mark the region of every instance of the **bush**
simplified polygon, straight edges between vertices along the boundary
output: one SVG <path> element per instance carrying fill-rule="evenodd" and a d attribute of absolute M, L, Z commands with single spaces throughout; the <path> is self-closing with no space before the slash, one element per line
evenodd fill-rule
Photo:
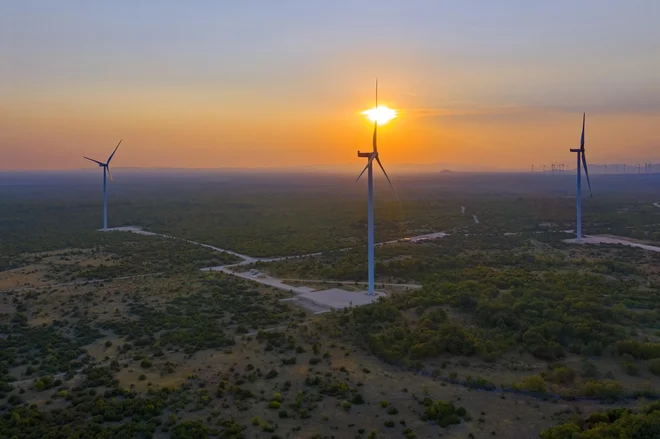
<path fill-rule="evenodd" d="M 637 365 L 635 363 L 631 362 L 624 362 L 623 365 L 624 372 L 628 375 L 632 376 L 636 376 L 639 374 L 639 370 Z"/>
<path fill-rule="evenodd" d="M 621 384 L 612 380 L 605 380 L 603 381 L 590 381 L 583 384 L 582 393 L 586 396 L 596 397 L 608 401 L 617 400 L 622 395 L 623 391 Z"/>
<path fill-rule="evenodd" d="M 542 376 L 536 375 L 525 378 L 515 385 L 516 388 L 523 390 L 534 392 L 545 393 L 547 389 L 546 383 Z"/>
<path fill-rule="evenodd" d="M 352 403 L 357 405 L 364 404 L 364 399 L 361 394 L 356 393 L 353 397 L 351 401 Z"/>
<path fill-rule="evenodd" d="M 648 370 L 655 375 L 660 376 L 660 359 L 656 359 L 648 362 Z"/>
<path fill-rule="evenodd" d="M 389 428 L 393 428 L 395 426 L 395 422 L 392 420 L 388 420 L 384 422 L 384 425 Z"/>
<path fill-rule="evenodd" d="M 556 426 L 541 433 L 541 439 L 547 439 L 592 438 L 611 437 L 624 438 L 652 438 L 659 437 L 660 431 L 660 404 L 655 403 L 637 412 L 628 409 L 620 408 L 592 414 L 584 420 L 577 420 Z"/>
<path fill-rule="evenodd" d="M 438 420 L 438 424 L 442 427 L 445 428 L 451 425 L 461 424 L 460 423 L 460 418 L 455 414 L 451 414 L 449 415 L 444 417 Z"/>
<path fill-rule="evenodd" d="M 270 402 L 268 407 L 271 409 L 276 410 L 280 409 L 281 404 L 280 403 L 279 401 L 275 401 L 275 400 Z"/>
<path fill-rule="evenodd" d="M 598 379 L 600 376 L 600 372 L 595 364 L 591 362 L 586 359 L 584 359 L 581 364 L 581 375 L 586 378 L 591 378 Z"/>
<path fill-rule="evenodd" d="M 148 368 L 152 367 L 152 362 L 150 359 L 146 359 L 146 358 L 141 361 L 140 366 L 143 368 Z"/>
<path fill-rule="evenodd" d="M 267 379 L 272 379 L 278 376 L 278 372 L 275 370 L 273 369 L 267 373 L 265 377 Z"/>
<path fill-rule="evenodd" d="M 641 342 L 634 340 L 624 340 L 626 341 L 621 341 L 616 344 L 616 351 L 621 355 L 629 354 L 636 359 L 653 359 L 660 358 L 660 343 L 650 342 Z"/>
<path fill-rule="evenodd" d="M 41 380 L 37 380 L 35 383 L 35 390 L 38 392 L 44 391 L 46 387 L 43 381 Z"/>
<path fill-rule="evenodd" d="M 175 426 L 172 430 L 171 439 L 208 438 L 209 434 L 212 432 L 199 421 L 185 421 Z"/>
<path fill-rule="evenodd" d="M 390 406 L 387 411 L 387 413 L 391 415 L 395 415 L 398 414 L 399 410 L 392 406 Z"/>
<path fill-rule="evenodd" d="M 469 415 L 463 407 L 457 407 L 453 404 L 442 401 L 432 402 L 430 399 L 426 398 L 422 403 L 427 407 L 422 417 L 423 420 L 432 420 L 437 422 L 442 427 L 447 427 L 454 424 L 460 424 L 462 416 L 466 421 L 470 419 Z"/>

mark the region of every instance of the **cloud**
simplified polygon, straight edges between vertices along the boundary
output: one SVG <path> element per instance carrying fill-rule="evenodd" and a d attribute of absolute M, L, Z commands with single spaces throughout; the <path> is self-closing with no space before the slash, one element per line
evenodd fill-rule
<path fill-rule="evenodd" d="M 657 97 L 650 93 L 649 95 L 640 97 L 630 96 L 623 99 L 607 98 L 600 98 L 583 103 L 572 102 L 562 103 L 552 103 L 521 105 L 477 105 L 459 104 L 455 105 L 421 108 L 403 108 L 398 110 L 401 114 L 415 118 L 474 118 L 479 119 L 518 116 L 534 116 L 554 114 L 579 113 L 618 114 L 641 115 L 651 116 L 656 115 L 660 117 L 660 93 Z"/>
<path fill-rule="evenodd" d="M 409 117 L 428 118 L 463 117 L 484 117 L 501 116 L 506 117 L 510 116 L 537 113 L 550 111 L 545 109 L 533 107 L 513 105 L 503 106 L 484 106 L 456 105 L 454 106 L 440 107 L 400 109 L 399 112 Z"/>

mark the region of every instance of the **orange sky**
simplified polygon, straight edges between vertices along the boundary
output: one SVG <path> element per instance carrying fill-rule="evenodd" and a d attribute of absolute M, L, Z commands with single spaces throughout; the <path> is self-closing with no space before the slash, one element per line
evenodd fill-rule
<path fill-rule="evenodd" d="M 0 104 L 1 127 L 3 140 L 2 168 L 41 169 L 66 169 L 84 167 L 83 154 L 99 159 L 107 158 L 120 137 L 125 139 L 115 161 L 115 166 L 179 167 L 212 168 L 218 167 L 295 166 L 357 163 L 356 151 L 370 148 L 371 124 L 359 112 L 370 104 L 367 96 L 347 96 L 347 100 L 328 107 L 299 106 L 274 101 L 261 101 L 255 96 L 235 97 L 236 101 L 253 103 L 230 107 L 198 97 L 171 96 L 171 103 L 131 94 L 130 104 L 109 96 L 97 98 L 103 105 L 88 102 L 56 99 L 7 107 L 6 103 Z M 424 109 L 406 107 L 405 97 L 391 93 L 400 99 L 388 99 L 390 105 L 400 111 L 399 118 L 380 128 L 380 151 L 387 163 L 447 163 L 461 165 L 471 164 L 504 169 L 527 169 L 533 164 L 572 162 L 568 149 L 577 145 L 580 133 L 580 113 L 526 107 L 463 109 Z M 660 118 L 655 114 L 595 113 L 587 117 L 587 146 L 591 163 L 644 162 L 658 157 Z M 382 95 L 389 91 L 382 85 Z"/>
<path fill-rule="evenodd" d="M 352 9 L 293 2 L 279 8 L 254 9 L 237 5 L 224 9 L 211 2 L 205 15 L 169 2 L 156 12 L 144 6 L 126 15 L 130 2 L 119 1 L 96 9 L 76 0 L 48 11 L 48 4 L 28 1 L 15 4 L 11 19 L 0 17 L 0 27 L 8 33 L 0 44 L 0 169 L 67 169 L 88 167 L 82 154 L 105 160 L 121 137 L 125 140 L 114 161 L 116 167 L 184 167 L 199 168 L 344 164 L 360 168 L 356 150 L 370 148 L 371 124 L 359 113 L 373 104 L 373 79 L 380 76 L 382 102 L 400 110 L 400 116 L 381 130 L 380 149 L 384 163 L 439 163 L 467 167 L 525 170 L 553 162 L 571 164 L 574 158 L 567 150 L 579 143 L 581 111 L 587 111 L 587 147 L 590 163 L 660 162 L 660 55 L 652 43 L 660 37 L 652 12 L 624 2 L 617 6 L 567 14 L 575 3 L 562 0 L 544 7 L 532 6 L 524 10 L 507 3 L 478 10 L 454 6 L 440 10 L 434 1 L 410 9 L 405 2 L 382 2 L 373 21 L 366 20 L 369 2 L 352 4 Z"/>

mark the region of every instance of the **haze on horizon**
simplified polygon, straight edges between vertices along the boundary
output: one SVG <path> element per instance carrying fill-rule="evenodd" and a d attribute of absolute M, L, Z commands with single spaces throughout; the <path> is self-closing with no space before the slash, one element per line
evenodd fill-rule
<path fill-rule="evenodd" d="M 399 110 L 399 117 L 381 129 L 380 149 L 387 165 L 441 163 L 515 170 L 550 162 L 574 163 L 568 148 L 578 145 L 582 112 L 587 111 L 587 148 L 590 163 L 628 163 L 660 160 L 660 3 L 652 0 L 593 0 L 541 3 L 507 0 L 499 2 L 381 1 L 182 2 L 166 0 L 157 3 L 122 0 L 110 2 L 24 0 L 4 4 L 0 16 L 0 170 L 86 168 L 82 154 L 104 161 L 121 137 L 125 140 L 113 163 L 118 167 L 211 168 L 347 164 L 359 172 L 362 164 L 355 151 L 370 148 L 371 125 L 360 113 L 373 105 L 373 79 L 380 77 L 381 102 Z"/>

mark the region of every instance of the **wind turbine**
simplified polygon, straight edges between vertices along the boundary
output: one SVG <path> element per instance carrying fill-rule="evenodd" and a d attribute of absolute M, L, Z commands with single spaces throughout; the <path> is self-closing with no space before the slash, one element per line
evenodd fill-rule
<path fill-rule="evenodd" d="M 588 171 L 585 150 L 585 113 L 583 113 L 583 119 L 580 149 L 570 149 L 571 152 L 577 153 L 577 194 L 576 198 L 577 206 L 577 219 L 576 230 L 578 243 L 582 238 L 582 230 L 581 192 L 581 162 L 583 165 L 589 188 L 590 196 L 592 196 L 591 186 Z"/>
<path fill-rule="evenodd" d="M 106 174 L 110 175 L 110 180 L 113 180 L 111 172 L 109 167 L 111 161 L 123 139 L 119 141 L 119 142 L 113 152 L 109 157 L 106 163 L 101 162 L 91 158 L 84 156 L 82 156 L 86 159 L 96 163 L 103 168 L 103 229 L 107 229 L 107 189 Z"/>
<path fill-rule="evenodd" d="M 396 116 L 396 111 L 384 106 L 378 106 L 378 81 L 376 78 L 376 106 L 362 113 L 366 115 L 374 122 L 372 152 L 362 152 L 358 151 L 358 157 L 364 158 L 368 158 L 367 164 L 355 181 L 358 181 L 367 170 L 368 184 L 368 295 L 374 295 L 375 282 L 374 269 L 374 226 L 373 185 L 373 162 L 376 161 L 382 170 L 390 186 L 395 193 L 394 188 L 379 158 L 379 154 L 377 148 L 377 133 L 378 125 L 386 123 Z"/>

